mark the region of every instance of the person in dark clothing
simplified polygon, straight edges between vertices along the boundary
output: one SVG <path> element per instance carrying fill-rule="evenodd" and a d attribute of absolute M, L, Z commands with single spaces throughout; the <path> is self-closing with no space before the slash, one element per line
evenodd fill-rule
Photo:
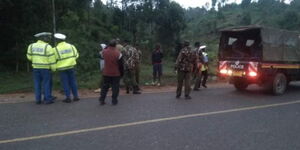
<path fill-rule="evenodd" d="M 154 51 L 152 52 L 152 56 L 153 72 L 153 80 L 152 85 L 155 85 L 160 86 L 161 82 L 162 68 L 162 64 L 163 52 L 162 52 L 160 44 L 157 44 Z"/>
<path fill-rule="evenodd" d="M 100 105 L 104 105 L 105 104 L 105 100 L 108 90 L 111 85 L 112 88 L 112 105 L 117 105 L 118 103 L 119 88 L 120 84 L 120 79 L 123 73 L 123 70 L 122 65 L 123 67 L 122 60 L 122 54 L 117 50 L 116 45 L 117 44 L 116 40 L 111 40 L 108 46 L 109 47 L 104 50 L 103 50 L 102 54 L 105 62 L 103 72 L 103 84 L 101 90 L 99 101 L 100 101 Z"/>

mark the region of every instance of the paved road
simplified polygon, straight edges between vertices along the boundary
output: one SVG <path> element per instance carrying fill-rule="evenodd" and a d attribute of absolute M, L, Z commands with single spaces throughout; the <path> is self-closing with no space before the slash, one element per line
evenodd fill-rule
<path fill-rule="evenodd" d="M 8 104 L 0 104 L 0 150 L 13 150 L 17 149 L 28 150 L 51 150 L 55 149 L 70 150 L 96 149 L 105 150 L 183 150 L 294 150 L 300 150 L 300 84 L 294 84 L 284 96 L 274 96 L 264 93 L 262 89 L 254 86 L 245 92 L 238 92 L 230 86 L 225 85 L 217 86 L 192 93 L 193 100 L 175 99 L 175 94 L 170 92 L 121 96 L 119 105 L 115 106 L 107 105 L 99 107 L 97 99 L 84 99 L 76 103 L 66 104 L 59 101 L 52 105 L 36 105 L 31 102 L 27 102 Z"/>

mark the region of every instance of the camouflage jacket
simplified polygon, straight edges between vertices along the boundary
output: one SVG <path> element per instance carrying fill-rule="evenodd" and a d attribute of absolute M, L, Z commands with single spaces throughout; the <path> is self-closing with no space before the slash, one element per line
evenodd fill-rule
<path fill-rule="evenodd" d="M 122 52 L 124 63 L 124 69 L 126 70 L 130 70 L 135 68 L 139 62 L 139 54 L 137 50 L 133 47 L 129 45 L 128 45 L 124 47 L 123 48 Z"/>
<path fill-rule="evenodd" d="M 142 60 L 142 51 L 139 49 L 137 49 L 138 55 L 138 64 L 140 64 Z"/>
<path fill-rule="evenodd" d="M 184 47 L 180 52 L 178 56 L 176 61 L 175 68 L 179 71 L 189 72 L 193 72 L 197 65 L 197 55 L 195 51 L 192 51 L 190 47 Z"/>

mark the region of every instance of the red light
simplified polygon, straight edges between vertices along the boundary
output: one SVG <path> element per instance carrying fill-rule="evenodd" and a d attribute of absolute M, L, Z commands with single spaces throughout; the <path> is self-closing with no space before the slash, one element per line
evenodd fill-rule
<path fill-rule="evenodd" d="M 249 71 L 249 76 L 252 77 L 256 77 L 257 75 L 257 73 L 252 71 L 250 73 Z"/>

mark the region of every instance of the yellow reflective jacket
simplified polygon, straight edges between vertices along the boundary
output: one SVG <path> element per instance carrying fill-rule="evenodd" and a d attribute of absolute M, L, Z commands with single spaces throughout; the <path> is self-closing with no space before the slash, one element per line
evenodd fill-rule
<path fill-rule="evenodd" d="M 64 42 L 60 42 L 54 49 L 55 50 L 55 54 L 57 61 L 56 66 L 57 70 L 65 70 L 73 68 L 76 64 L 76 60 L 79 56 L 79 55 L 76 48 L 72 45 L 68 43 Z"/>
<path fill-rule="evenodd" d="M 206 52 L 202 52 L 203 56 L 203 64 L 201 68 L 201 71 L 204 71 L 208 70 L 208 54 Z"/>
<path fill-rule="evenodd" d="M 39 40 L 35 43 L 33 43 L 28 46 L 27 53 L 27 57 L 32 63 L 32 67 L 38 69 L 50 69 L 55 70 L 56 59 L 55 56 L 54 52 L 51 46 L 47 43 L 43 41 Z"/>

